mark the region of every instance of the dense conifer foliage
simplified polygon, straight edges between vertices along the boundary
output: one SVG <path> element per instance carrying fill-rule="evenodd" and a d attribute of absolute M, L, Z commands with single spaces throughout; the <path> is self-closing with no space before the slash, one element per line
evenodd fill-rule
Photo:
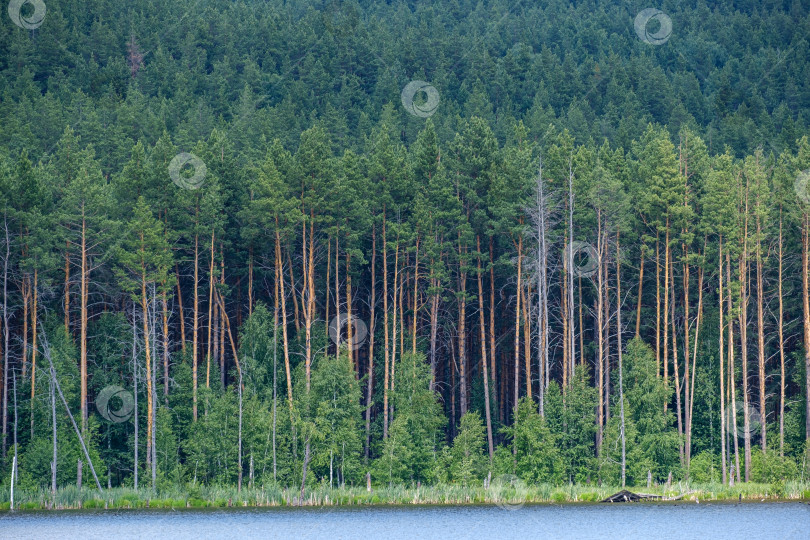
<path fill-rule="evenodd" d="M 14 462 L 17 486 L 54 489 L 83 480 L 100 486 L 277 485 L 304 493 L 316 486 L 430 484 L 478 485 L 510 473 L 529 483 L 774 482 L 809 477 L 810 425 L 810 9 L 800 1 L 666 2 L 653 12 L 639 2 L 291 1 L 45 1 L 4 11 L 0 43 L 0 335 L 2 441 L 1 484 L 8 487 Z"/>

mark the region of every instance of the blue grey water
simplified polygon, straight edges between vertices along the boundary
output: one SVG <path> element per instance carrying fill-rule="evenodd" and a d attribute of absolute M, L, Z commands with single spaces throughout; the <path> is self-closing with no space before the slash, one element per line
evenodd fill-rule
<path fill-rule="evenodd" d="M 494 506 L 412 506 L 356 508 L 255 508 L 207 510 L 27 511 L 0 514 L 0 538 L 55 539 L 59 538 L 116 540 L 124 538 L 169 538 L 173 540 L 207 538 L 364 539 L 443 539 L 467 538 L 479 540 L 494 538 L 591 538 L 608 539 L 653 538 L 772 539 L 787 540 L 810 539 L 810 505 L 798 502 L 774 503 L 729 503 L 541 505 L 527 505 L 519 508 L 505 509 Z"/>

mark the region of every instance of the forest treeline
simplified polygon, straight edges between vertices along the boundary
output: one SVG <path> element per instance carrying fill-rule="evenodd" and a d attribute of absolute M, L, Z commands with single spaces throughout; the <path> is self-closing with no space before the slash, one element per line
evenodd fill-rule
<path fill-rule="evenodd" d="M 516 474 L 527 482 L 637 484 L 670 480 L 779 482 L 806 477 L 810 432 L 810 165 L 807 9 L 798 3 L 672 6 L 673 37 L 660 47 L 640 42 L 633 31 L 633 15 L 614 5 L 552 3 L 513 10 L 510 5 L 332 3 L 321 6 L 213 2 L 204 7 L 68 2 L 50 6 L 42 27 L 0 35 L 0 157 L 2 300 L 2 482 L 8 485 L 14 459 L 19 486 L 56 488 L 89 477 L 101 485 L 237 484 L 294 486 L 380 484 L 478 483 L 492 474 Z M 429 80 L 441 99 L 429 115 L 412 114 L 400 103 L 402 88 L 412 79 Z"/>

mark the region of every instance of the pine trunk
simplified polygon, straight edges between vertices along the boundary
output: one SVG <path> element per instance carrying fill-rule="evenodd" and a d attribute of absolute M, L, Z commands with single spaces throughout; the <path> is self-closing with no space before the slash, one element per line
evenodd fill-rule
<path fill-rule="evenodd" d="M 145 262 L 141 261 L 141 305 L 143 321 L 143 328 L 147 390 L 147 465 L 151 465 L 153 458 L 152 449 L 153 405 L 151 355 L 148 304 L 147 299 L 146 276 L 146 271 Z M 141 233 L 141 242 L 143 243 L 143 233 Z M 145 254 L 142 247 L 142 257 Z"/>
<path fill-rule="evenodd" d="M 490 383 L 488 372 L 486 346 L 486 336 L 483 293 L 483 285 L 480 252 L 480 236 L 477 236 L 478 265 L 477 279 L 478 287 L 479 319 L 480 329 L 480 337 L 481 355 L 483 371 L 484 402 L 488 448 L 490 463 L 494 455 L 494 450 L 491 419 L 490 399 L 490 395 L 489 391 Z"/>
<path fill-rule="evenodd" d="M 736 401 L 736 388 L 735 375 L 734 352 L 733 319 L 733 305 L 732 294 L 730 254 L 726 252 L 726 280 L 728 288 L 727 301 L 727 311 L 729 315 L 728 334 L 728 373 L 729 381 L 728 390 L 730 398 L 731 407 L 729 413 L 732 423 L 732 435 L 733 437 L 736 480 L 739 484 L 741 478 L 740 471 L 737 416 Z"/>
<path fill-rule="evenodd" d="M 778 331 L 780 362 L 780 406 L 779 417 L 780 439 L 780 457 L 784 457 L 784 423 L 785 401 L 785 387 L 786 387 L 785 374 L 784 324 L 783 293 L 782 289 L 783 285 L 783 247 L 782 224 L 782 209 L 780 205 L 778 249 Z"/>
<path fill-rule="evenodd" d="M 290 409 L 291 419 L 293 411 L 293 399 L 289 350 L 288 329 L 286 306 L 286 299 L 285 284 L 281 251 L 281 241 L 277 216 L 275 220 L 276 225 L 275 236 L 275 277 L 276 281 L 280 286 L 280 294 L 282 321 L 282 332 L 285 370 L 288 404 Z M 293 290 L 293 297 L 295 295 Z"/>
<path fill-rule="evenodd" d="M 741 256 L 739 263 L 740 300 L 739 322 L 741 350 L 740 354 L 741 362 L 741 375 L 743 398 L 743 426 L 745 478 L 746 482 L 750 481 L 751 467 L 751 443 L 750 400 L 748 378 L 748 372 L 747 311 L 749 295 L 749 283 L 748 276 L 749 272 L 748 253 L 748 220 L 749 216 L 748 201 L 748 186 L 746 186 L 744 209 L 744 219 Z"/>
<path fill-rule="evenodd" d="M 80 320 L 80 359 L 81 381 L 81 420 L 82 436 L 86 436 L 87 430 L 88 411 L 87 404 L 88 397 L 87 394 L 88 378 L 87 367 L 87 326 L 88 318 L 87 314 L 88 286 L 87 248 L 86 241 L 86 222 L 83 215 L 82 223 L 81 242 L 81 297 Z M 84 206 L 81 211 L 84 213 Z"/>
<path fill-rule="evenodd" d="M 805 355 L 805 393 L 806 401 L 805 405 L 806 409 L 805 415 L 806 425 L 806 447 L 810 447 L 810 214 L 805 213 L 803 217 L 802 240 L 802 289 L 803 311 L 803 340 Z"/>
<path fill-rule="evenodd" d="M 523 245 L 521 236 L 518 240 L 517 277 L 515 316 L 514 337 L 514 393 L 513 406 L 516 410 L 519 398 L 520 376 L 520 328 L 522 279 L 522 249 Z M 514 452 L 518 451 L 515 445 Z"/>
<path fill-rule="evenodd" d="M 214 272 L 215 250 L 214 245 L 216 232 L 212 231 L 210 253 L 211 254 L 209 272 L 209 283 L 208 322 L 207 341 L 206 364 L 206 388 L 210 388 L 210 374 L 212 347 L 212 331 L 214 326 L 213 317 L 214 302 L 213 298 L 215 282 Z"/>
<path fill-rule="evenodd" d="M 467 392 L 466 349 L 466 272 L 463 268 L 464 263 L 463 258 L 466 254 L 466 245 L 463 251 L 460 243 L 459 245 L 459 293 L 458 307 L 459 309 L 458 322 L 459 371 L 460 375 L 460 412 L 462 417 L 467 411 Z"/>
<path fill-rule="evenodd" d="M 384 207 L 383 212 L 382 235 L 383 277 L 383 300 L 384 332 L 384 365 L 383 406 L 383 439 L 387 439 L 388 435 L 389 415 L 388 403 L 389 391 L 388 393 L 390 375 L 389 352 L 390 354 L 389 331 L 388 288 L 387 255 L 387 240 L 385 211 Z M 433 357 L 435 360 L 435 351 L 433 351 Z"/>
<path fill-rule="evenodd" d="M 37 329 L 38 323 L 38 270 L 35 266 L 34 272 L 34 276 L 32 296 L 32 302 L 33 302 L 31 315 L 32 321 L 32 342 L 31 365 L 31 403 L 34 403 L 35 398 L 36 378 L 37 340 L 38 333 Z M 30 431 L 33 439 L 34 434 L 34 409 L 32 406 L 30 418 Z"/>
<path fill-rule="evenodd" d="M 199 235 L 195 233 L 194 264 L 194 281 L 193 285 L 194 289 L 193 314 L 192 361 L 193 395 L 193 420 L 196 421 L 198 416 L 198 398 L 197 394 L 198 382 L 198 350 L 199 328 Z"/>
<path fill-rule="evenodd" d="M 764 300 L 763 265 L 761 239 L 762 237 L 762 229 L 759 211 L 757 217 L 756 223 L 757 231 L 757 247 L 756 262 L 757 284 L 757 325 L 758 347 L 758 368 L 759 390 L 759 406 L 761 437 L 761 449 L 764 454 L 767 448 L 766 407 L 765 380 L 765 365 L 766 359 L 764 327 Z M 759 206 L 759 198 L 757 203 Z"/>
<path fill-rule="evenodd" d="M 370 456 L 371 420 L 371 410 L 373 403 L 374 373 L 374 350 L 375 336 L 376 280 L 376 225 L 372 225 L 372 248 L 371 271 L 371 288 L 370 309 L 369 342 L 368 377 L 367 386 L 366 411 L 365 412 L 366 419 L 365 458 L 367 464 Z"/>
<path fill-rule="evenodd" d="M 721 444 L 722 478 L 723 485 L 728 483 L 727 474 L 727 446 L 726 429 L 727 425 L 726 406 L 724 363 L 724 344 L 723 340 L 724 330 L 723 314 L 724 310 L 723 299 L 723 252 L 722 248 L 723 244 L 722 234 L 718 240 L 718 278 L 719 282 L 718 289 L 719 338 L 719 370 L 720 398 L 720 422 Z"/>

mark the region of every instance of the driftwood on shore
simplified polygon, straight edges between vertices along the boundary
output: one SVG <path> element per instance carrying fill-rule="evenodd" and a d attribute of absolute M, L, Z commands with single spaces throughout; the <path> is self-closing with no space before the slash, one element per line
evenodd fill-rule
<path fill-rule="evenodd" d="M 658 495 L 638 493 L 634 493 L 627 490 L 624 490 L 612 495 L 601 501 L 602 502 L 607 502 L 611 503 L 618 502 L 637 502 L 645 500 L 655 500 L 662 499 L 662 496 Z"/>

